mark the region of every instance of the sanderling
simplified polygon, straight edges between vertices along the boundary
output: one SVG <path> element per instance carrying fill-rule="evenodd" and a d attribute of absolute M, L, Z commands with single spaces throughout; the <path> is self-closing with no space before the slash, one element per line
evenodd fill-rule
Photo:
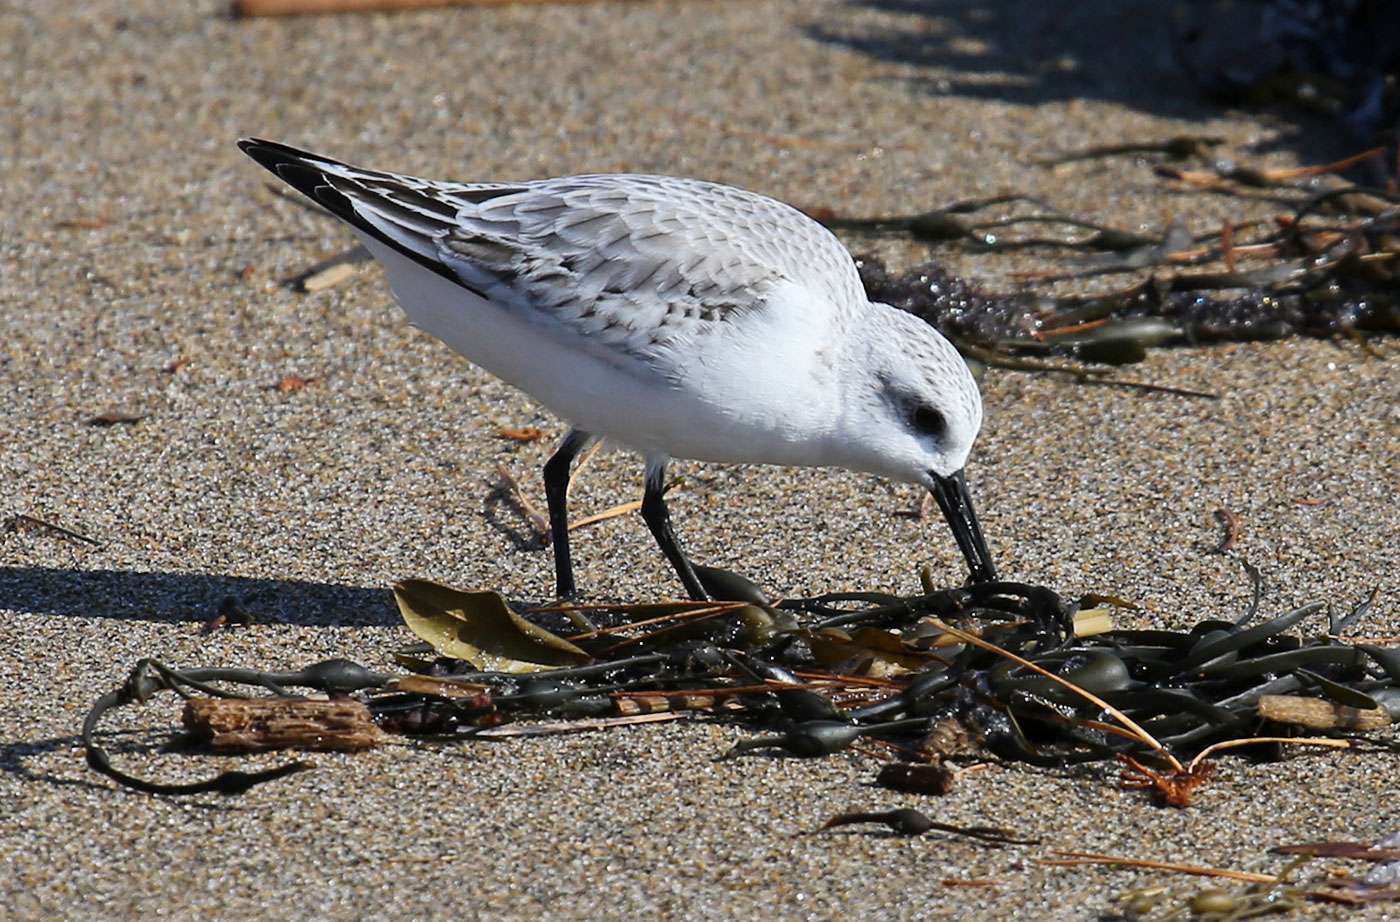
<path fill-rule="evenodd" d="M 830 232 L 794 208 L 757 194 L 703 181 L 652 175 L 586 175 L 520 182 L 454 183 L 364 169 L 274 142 L 252 139 L 238 142 L 245 153 L 349 225 L 384 267 L 396 298 L 412 320 L 469 360 L 524 391 L 573 426 L 543 469 L 560 598 L 575 595 L 567 526 L 566 487 L 573 458 L 596 438 L 609 438 L 640 453 L 646 462 L 642 517 L 693 599 L 710 597 L 677 541 L 664 499 L 664 475 L 670 458 L 793 466 L 834 466 L 924 485 L 936 498 L 976 581 L 996 579 L 962 471 L 981 423 L 983 405 L 975 382 L 955 348 L 922 319 L 866 298 L 850 254 Z"/>

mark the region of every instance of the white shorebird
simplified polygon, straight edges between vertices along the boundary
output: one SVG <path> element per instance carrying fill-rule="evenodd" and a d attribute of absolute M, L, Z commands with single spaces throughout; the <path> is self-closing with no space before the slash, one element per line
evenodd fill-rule
<path fill-rule="evenodd" d="M 591 442 L 603 436 L 635 450 L 646 459 L 642 516 L 692 599 L 710 595 L 677 541 L 664 500 L 664 474 L 671 457 L 717 462 L 840 467 L 924 485 L 934 494 L 977 582 L 996 577 L 962 472 L 981 423 L 983 407 L 975 381 L 956 349 L 927 323 L 903 311 L 867 299 L 850 255 L 831 232 L 793 208 L 755 193 L 696 180 L 648 175 L 588 175 L 510 183 L 454 183 L 363 169 L 272 141 L 240 140 L 242 151 L 348 224 L 386 271 L 394 294 L 412 321 L 476 364 L 533 396 L 573 426 L 543 469 L 560 598 L 575 595 L 567 525 L 566 488 L 572 460 Z"/>

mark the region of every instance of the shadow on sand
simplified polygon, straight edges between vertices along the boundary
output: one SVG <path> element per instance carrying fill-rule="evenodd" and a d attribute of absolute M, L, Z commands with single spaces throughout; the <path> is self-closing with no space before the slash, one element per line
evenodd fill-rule
<path fill-rule="evenodd" d="M 195 573 L 93 570 L 35 567 L 0 567 L 0 609 L 45 615 L 173 622 L 197 622 L 214 618 L 225 599 L 234 598 L 260 622 L 326 626 L 389 626 L 401 623 L 390 589 L 287 580 L 273 580 Z"/>
<path fill-rule="evenodd" d="M 1073 99 L 1101 99 L 1157 116 L 1198 120 L 1225 115 L 1227 110 L 1210 93 L 1220 81 L 1212 75 L 1237 53 L 1247 59 L 1261 29 L 1262 6 L 1244 4 L 1240 21 L 1227 24 L 1206 20 L 1224 49 L 1185 47 L 1177 39 L 1200 13 L 1193 4 L 1150 0 L 1081 0 L 1075 3 L 1028 4 L 1013 0 L 968 3 L 963 0 L 849 0 L 806 26 L 811 38 L 845 47 L 874 59 L 924 70 L 905 76 L 933 97 L 956 96 L 1030 105 Z M 1259 146 L 1259 151 L 1283 145 L 1306 156 L 1325 158 L 1347 147 L 1331 121 L 1286 108 L 1272 110 L 1281 123 L 1282 136 Z M 876 26 L 862 13 L 869 9 L 889 15 Z"/>

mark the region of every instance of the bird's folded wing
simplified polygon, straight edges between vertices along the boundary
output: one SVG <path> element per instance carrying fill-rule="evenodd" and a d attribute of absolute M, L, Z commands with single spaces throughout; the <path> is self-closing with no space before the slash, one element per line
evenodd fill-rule
<path fill-rule="evenodd" d="M 839 305 L 863 294 L 848 253 L 830 233 L 800 212 L 768 198 L 726 186 L 669 177 L 634 175 L 581 176 L 516 183 L 454 184 L 359 168 L 272 142 L 244 142 L 244 149 L 278 175 L 356 228 L 408 255 L 415 261 L 576 347 L 593 351 L 612 362 L 620 351 L 643 361 L 653 360 L 716 327 L 764 309 L 769 292 L 780 282 L 798 283 Z M 798 277 L 797 266 L 807 266 L 805 278 Z"/>
<path fill-rule="evenodd" d="M 735 321 L 748 311 L 758 310 L 783 271 L 760 255 L 742 251 L 703 214 L 687 214 L 645 181 L 619 185 L 615 176 L 598 185 L 580 177 L 505 187 L 437 185 L 428 192 L 381 181 L 371 183 L 337 178 L 334 182 L 364 220 L 395 248 L 434 260 L 466 288 L 548 332 L 557 332 L 577 347 L 615 354 L 619 350 L 644 360 L 674 348 L 711 325 Z"/>

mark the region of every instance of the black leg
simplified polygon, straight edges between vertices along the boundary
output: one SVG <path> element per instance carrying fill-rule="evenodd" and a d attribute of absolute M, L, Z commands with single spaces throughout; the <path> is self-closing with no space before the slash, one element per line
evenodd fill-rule
<path fill-rule="evenodd" d="M 571 429 L 555 452 L 542 468 L 549 515 L 551 535 L 555 559 L 556 581 L 556 593 L 559 599 L 571 598 L 576 592 L 569 542 L 567 503 L 567 493 L 572 461 L 592 440 L 592 435 L 577 429 Z"/>
<path fill-rule="evenodd" d="M 681 548 L 671 523 L 664 497 L 664 487 L 666 460 L 648 459 L 646 472 L 641 514 L 663 552 L 693 600 L 709 602 L 710 596 L 702 585 L 694 569 Z"/>

